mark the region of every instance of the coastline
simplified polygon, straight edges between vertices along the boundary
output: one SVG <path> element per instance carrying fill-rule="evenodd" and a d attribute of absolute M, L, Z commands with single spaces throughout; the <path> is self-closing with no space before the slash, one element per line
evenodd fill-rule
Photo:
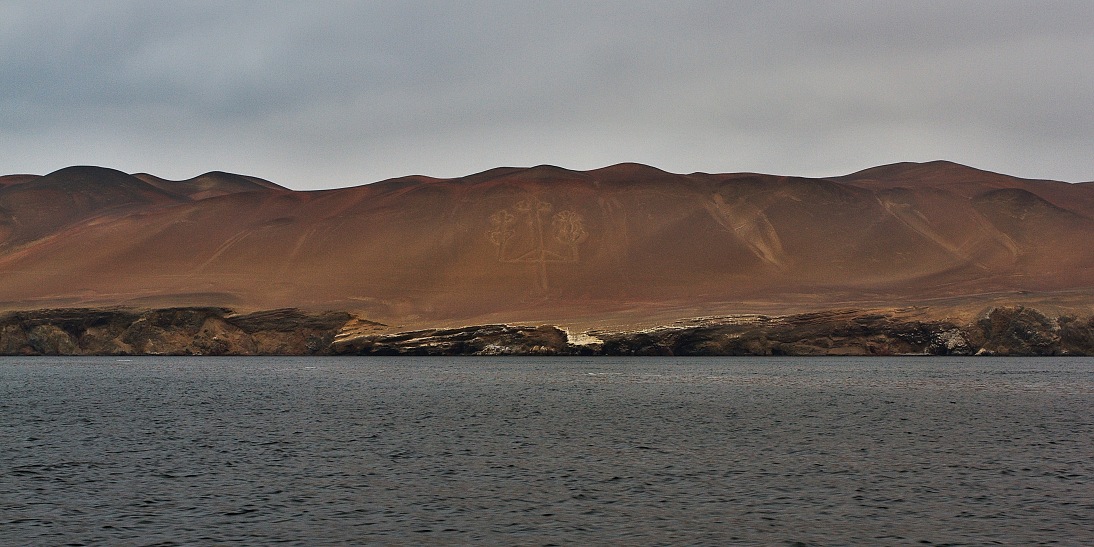
<path fill-rule="evenodd" d="M 11 311 L 0 314 L 0 355 L 274 355 L 297 356 L 324 355 L 376 355 L 457 356 L 461 355 L 702 356 L 864 356 L 877 355 L 1094 356 L 1094 316 L 1051 314 L 1026 306 L 991 306 L 967 320 L 938 318 L 919 310 L 837 309 L 787 315 L 737 315 L 689 319 L 638 331 L 619 328 L 579 331 L 549 324 L 497 323 L 438 328 L 403 328 L 375 322 L 344 311 L 310 312 L 289 308 L 240 314 L 224 307 L 123 308 L 66 308 Z"/>

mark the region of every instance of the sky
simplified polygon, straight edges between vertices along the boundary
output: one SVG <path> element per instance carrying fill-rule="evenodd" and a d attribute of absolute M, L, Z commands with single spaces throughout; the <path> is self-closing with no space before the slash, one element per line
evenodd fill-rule
<path fill-rule="evenodd" d="M 584 170 L 625 162 L 645 163 L 672 172 L 753 172 L 805 176 L 836 176 L 891 162 L 944 159 L 1017 176 L 1078 182 L 1094 180 L 1094 2 L 978 0 L 557 1 L 239 1 L 5 0 L 0 3 L 0 173 L 44 174 L 71 165 L 97 165 L 181 180 L 215 169 L 262 177 L 297 190 L 346 187 L 412 174 L 454 178 L 501 166 L 553 165 Z"/>

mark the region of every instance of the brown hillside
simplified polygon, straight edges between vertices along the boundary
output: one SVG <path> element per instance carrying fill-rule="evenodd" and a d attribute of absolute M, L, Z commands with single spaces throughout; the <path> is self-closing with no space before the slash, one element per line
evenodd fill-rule
<path fill-rule="evenodd" d="M 644 165 L 624 164 L 582 173 L 554 167 L 500 168 L 458 179 L 408 177 L 339 190 L 293 192 L 263 180 L 216 172 L 180 182 L 98 168 L 72 168 L 0 185 L 0 301 L 5 308 L 107 305 L 200 305 L 258 309 L 289 307 L 359 311 L 374 319 L 402 324 L 436 324 L 496 321 L 549 321 L 578 324 L 646 322 L 708 314 L 805 310 L 858 303 L 892 306 L 965 299 L 976 303 L 1015 294 L 1027 299 L 1068 295 L 1069 302 L 1089 307 L 1094 271 L 1094 185 L 1020 179 L 945 162 L 884 166 L 841 177 L 818 179 L 751 174 L 671 174 Z"/>

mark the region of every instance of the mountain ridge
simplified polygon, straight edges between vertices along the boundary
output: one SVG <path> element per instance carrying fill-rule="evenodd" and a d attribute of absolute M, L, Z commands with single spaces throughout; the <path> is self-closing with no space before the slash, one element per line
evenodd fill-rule
<path fill-rule="evenodd" d="M 258 178 L 214 171 L 181 181 L 88 166 L 65 168 L 43 176 L 17 175 L 0 178 L 0 308 L 124 306 L 227 306 L 252 311 L 290 307 L 352 311 L 385 323 L 426 326 L 539 321 L 578 325 L 634 325 L 716 314 L 800 312 L 844 306 L 904 306 L 928 302 L 964 300 L 946 309 L 979 309 L 1002 294 L 1024 302 L 1092 310 L 1094 288 L 1094 235 L 1094 186 L 1013 177 L 944 161 L 882 165 L 842 176 L 813 178 L 751 173 L 672 173 L 628 162 L 580 172 L 555 166 L 501 167 L 449 180 L 416 175 L 343 188 L 298 192 Z"/>

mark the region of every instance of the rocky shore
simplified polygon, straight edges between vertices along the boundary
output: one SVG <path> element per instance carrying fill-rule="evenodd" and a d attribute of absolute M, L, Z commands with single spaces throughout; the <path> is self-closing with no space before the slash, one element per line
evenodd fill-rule
<path fill-rule="evenodd" d="M 838 310 L 783 316 L 745 315 L 696 319 L 644 330 L 596 330 L 576 334 L 552 325 L 529 326 L 497 324 L 452 328 L 405 330 L 364 319 L 345 312 L 308 313 L 294 308 L 239 314 L 227 308 L 191 307 L 144 310 L 121 308 L 93 309 L 77 308 L 6 312 L 0 315 L 0 355 L 586 355 L 714 356 L 751 355 L 1004 355 L 1017 356 L 1094 355 L 1094 316 L 1050 315 L 1026 306 L 986 308 L 970 321 L 931 319 L 929 315 L 871 310 Z"/>

